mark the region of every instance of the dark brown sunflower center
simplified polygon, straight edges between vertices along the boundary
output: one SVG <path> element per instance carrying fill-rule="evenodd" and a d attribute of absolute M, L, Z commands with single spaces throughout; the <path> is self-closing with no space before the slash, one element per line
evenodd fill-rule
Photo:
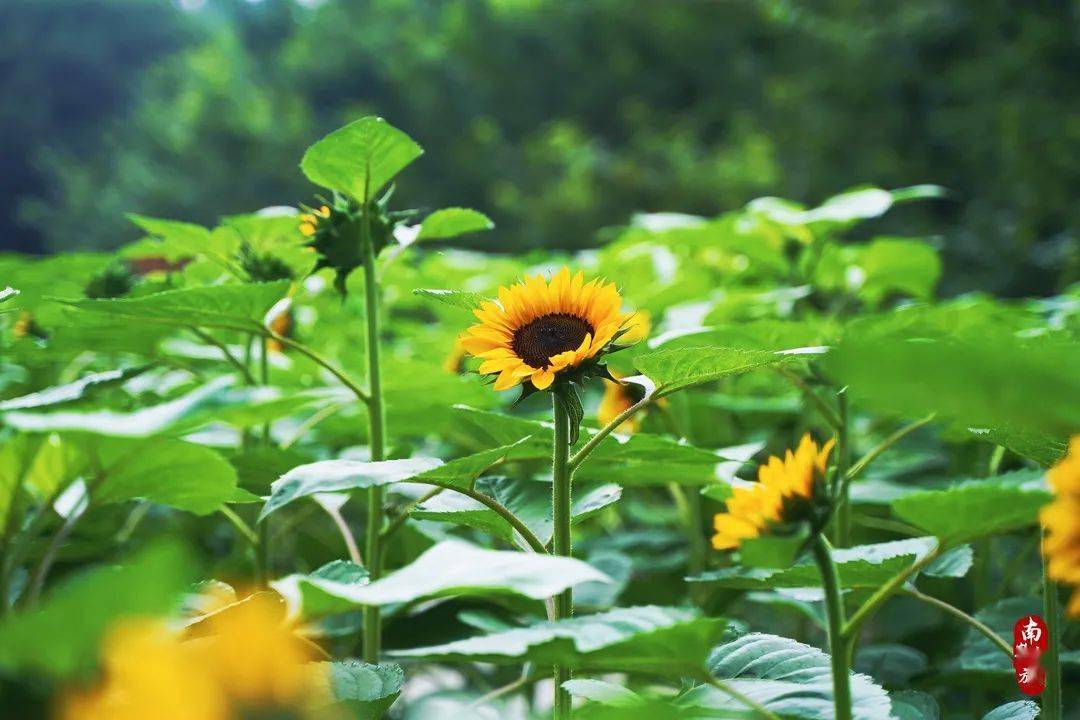
<path fill-rule="evenodd" d="M 593 327 L 586 321 L 574 315 L 563 313 L 555 313 L 539 317 L 518 329 L 514 334 L 512 348 L 516 355 L 534 368 L 542 368 L 547 366 L 551 357 L 570 350 L 575 350 L 580 346 L 586 335 L 594 332 Z"/>

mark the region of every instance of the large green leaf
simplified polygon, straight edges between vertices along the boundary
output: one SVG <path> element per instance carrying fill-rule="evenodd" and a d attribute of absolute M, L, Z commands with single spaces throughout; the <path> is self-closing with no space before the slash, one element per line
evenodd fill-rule
<path fill-rule="evenodd" d="M 273 587 L 289 600 L 293 608 L 303 613 L 308 607 L 319 607 L 325 612 L 345 612 L 364 605 L 385 605 L 413 602 L 421 599 L 457 595 L 482 595 L 507 594 L 542 600 L 581 583 L 609 581 L 607 576 L 582 561 L 570 558 L 523 552 L 486 550 L 458 541 L 444 541 L 431 548 L 410 564 L 374 582 L 340 582 L 316 576 L 292 575 L 275 582 Z"/>
<path fill-rule="evenodd" d="M 147 437 L 166 434 L 175 435 L 185 433 L 212 421 L 218 421 L 239 426 L 251 426 L 293 413 L 321 402 L 335 391 L 309 390 L 285 394 L 280 389 L 268 386 L 252 386 L 236 387 L 236 379 L 225 375 L 172 400 L 126 412 L 109 410 L 69 411 L 9 411 L 2 416 L 7 424 L 26 432 L 81 432 L 122 437 Z"/>
<path fill-rule="evenodd" d="M 942 264 L 937 252 L 929 243 L 917 239 L 882 236 L 864 245 L 827 245 L 814 274 L 815 284 L 825 289 L 853 293 L 875 307 L 893 294 L 904 294 L 923 300 L 930 300 L 941 273 Z"/>
<path fill-rule="evenodd" d="M 380 720 L 400 695 L 404 682 L 404 674 L 401 666 L 391 663 L 370 664 L 350 659 L 321 664 L 329 676 L 330 689 L 334 707 L 344 713 L 344 717 L 353 720 Z"/>
<path fill-rule="evenodd" d="M 464 234 L 490 229 L 494 227 L 494 223 L 484 214 L 471 209 L 455 207 L 438 210 L 427 216 L 422 222 L 416 241 L 420 242 L 429 240 L 448 239 Z"/>
<path fill-rule="evenodd" d="M 483 477 L 475 485 L 476 490 L 498 501 L 526 524 L 545 545 L 551 538 L 553 529 L 551 505 L 552 489 L 550 483 L 501 477 Z M 516 531 L 502 516 L 476 500 L 454 492 L 444 492 L 412 511 L 411 517 L 422 520 L 431 520 L 468 526 L 498 537 L 511 544 L 516 544 Z M 621 487 L 612 483 L 589 489 L 576 491 L 571 510 L 572 521 L 576 523 L 584 520 L 621 498 Z"/>
<path fill-rule="evenodd" d="M 22 481 L 43 497 L 52 497 L 76 480 L 85 479 L 91 504 L 119 503 L 134 499 L 144 499 L 199 514 L 210 514 L 236 495 L 237 475 L 232 466 L 213 449 L 182 441 L 162 438 L 142 439 L 113 438 L 85 435 L 50 436 L 38 444 L 25 466 Z"/>
<path fill-rule="evenodd" d="M 427 288 L 420 288 L 413 291 L 418 296 L 446 304 L 459 309 L 471 312 L 480 307 L 481 302 L 490 298 L 480 293 L 462 291 Z"/>
<path fill-rule="evenodd" d="M 717 481 L 717 464 L 730 459 L 722 455 L 723 451 L 706 450 L 663 436 L 641 433 L 625 437 L 609 436 L 598 445 L 576 474 L 577 479 L 593 482 L 614 482 L 621 485 L 678 483 L 692 485 L 703 485 Z M 552 431 L 550 423 L 526 419 L 457 405 L 455 411 L 458 422 L 457 430 L 464 440 L 506 445 L 527 437 L 533 438 L 532 442 L 522 442 L 512 455 L 513 459 L 546 458 L 550 455 L 550 438 Z M 579 447 L 597 432 L 588 428 L 583 431 Z"/>
<path fill-rule="evenodd" d="M 89 669 L 97 658 L 101 638 L 115 621 L 126 616 L 160 615 L 170 610 L 181 595 L 197 577 L 191 558 L 186 550 L 174 544 L 158 544 L 141 551 L 122 565 L 96 568 L 85 572 L 57 587 L 38 609 L 9 616 L 0 622 L 0 666 L 11 672 L 22 672 L 64 677 Z"/>
<path fill-rule="evenodd" d="M 206 227 L 186 222 L 156 218 L 130 213 L 126 217 L 134 224 L 161 243 L 162 247 L 160 252 L 167 257 L 197 256 L 210 250 L 210 232 Z"/>
<path fill-rule="evenodd" d="M 0 412 L 7 412 L 17 410 L 37 409 L 72 402 L 88 396 L 99 390 L 117 385 L 146 371 L 150 366 L 144 365 L 135 367 L 94 373 L 82 377 L 72 382 L 54 386 L 32 393 L 0 402 Z"/>
<path fill-rule="evenodd" d="M 982 720 L 1034 720 L 1042 713 L 1039 707 L 1035 702 L 1028 700 L 1007 703 L 996 708 L 983 716 Z"/>
<path fill-rule="evenodd" d="M 635 367 L 656 384 L 656 396 L 661 397 L 683 389 L 761 368 L 776 367 L 797 361 L 802 354 L 795 352 L 779 352 L 719 347 L 684 347 L 656 351 L 635 357 Z"/>
<path fill-rule="evenodd" d="M 270 496 L 259 515 L 261 519 L 298 499 L 321 493 L 337 492 L 367 488 L 390 484 L 415 477 L 442 465 L 442 461 L 434 458 L 412 458 L 374 462 L 347 460 L 329 460 L 303 465 L 292 469 L 272 484 Z"/>
<path fill-rule="evenodd" d="M 319 186 L 346 194 L 359 202 L 364 202 L 372 197 L 397 174 L 422 154 L 423 150 L 409 136 L 378 117 L 363 117 L 331 133 L 308 148 L 301 162 L 301 169 L 308 179 Z"/>
<path fill-rule="evenodd" d="M 709 671 L 718 679 L 782 717 L 804 720 L 833 720 L 835 716 L 830 658 L 821 650 L 787 638 L 757 633 L 751 633 L 716 648 L 709 659 Z M 891 720 L 891 704 L 887 693 L 864 675 L 854 673 L 850 676 L 854 720 Z M 719 710 L 746 709 L 739 701 L 710 686 L 701 686 L 683 696 L 680 703 Z"/>
<path fill-rule="evenodd" d="M 701 676 L 709 651 L 728 629 L 728 622 L 722 618 L 701 617 L 695 610 L 650 606 L 615 609 L 604 613 L 538 624 L 434 646 L 395 652 L 396 657 L 440 661 L 477 662 L 516 664 L 526 661 L 542 665 L 562 663 L 578 669 L 647 672 L 672 677 L 687 675 Z"/>
<path fill-rule="evenodd" d="M 1001 325 L 997 317 L 978 309 L 950 314 L 940 310 L 915 308 L 854 322 L 846 332 L 844 338 L 827 356 L 823 367 L 837 384 L 850 386 L 857 407 L 912 418 L 923 417 L 932 412 L 960 428 L 1016 428 L 1057 438 L 1065 437 L 1080 426 L 1080 378 L 1071 368 L 1080 352 L 1080 344 L 1059 334 L 1024 337 Z"/>
<path fill-rule="evenodd" d="M 842 586 L 846 588 L 878 587 L 930 552 L 936 545 L 934 538 L 914 538 L 910 539 L 833 550 L 833 554 Z M 786 569 L 777 569 L 735 566 L 708 572 L 686 579 L 692 582 L 712 583 L 724 587 L 747 590 L 761 590 L 779 588 L 819 587 L 821 583 L 819 571 L 813 562 L 806 560 Z"/>
<path fill-rule="evenodd" d="M 1053 498 L 1039 471 L 1024 470 L 988 479 L 970 480 L 953 485 L 947 489 L 923 491 L 898 498 L 892 504 L 893 512 L 902 519 L 940 538 L 943 543 L 951 545 L 967 542 L 978 538 L 1017 530 L 1037 523 L 1039 509 Z"/>
<path fill-rule="evenodd" d="M 175 326 L 231 327 L 258 331 L 263 325 L 263 319 L 271 307 L 285 296 L 291 283 L 287 280 L 271 282 L 219 285 L 166 291 L 138 297 L 113 299 L 92 299 L 68 301 L 69 305 L 82 312 L 100 314 L 116 318 Z"/>

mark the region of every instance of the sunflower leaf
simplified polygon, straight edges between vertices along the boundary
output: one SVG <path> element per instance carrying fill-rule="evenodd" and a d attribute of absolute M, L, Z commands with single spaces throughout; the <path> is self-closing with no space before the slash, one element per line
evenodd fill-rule
<path fill-rule="evenodd" d="M 403 169 L 423 154 L 422 148 L 406 134 L 381 118 L 369 116 L 355 121 L 331 133 L 308 148 L 301 162 L 301 169 L 308 179 L 319 186 L 342 193 L 361 203 L 371 199 Z"/>
<path fill-rule="evenodd" d="M 792 351 L 777 352 L 719 347 L 688 347 L 660 350 L 638 356 L 635 360 L 635 366 L 656 384 L 656 398 L 662 397 L 675 392 L 730 376 L 763 368 L 780 366 L 798 361 L 803 353 Z"/>

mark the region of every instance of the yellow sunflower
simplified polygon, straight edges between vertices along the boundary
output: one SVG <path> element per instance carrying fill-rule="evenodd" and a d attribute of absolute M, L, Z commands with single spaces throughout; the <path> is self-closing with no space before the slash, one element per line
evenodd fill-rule
<path fill-rule="evenodd" d="M 1047 572 L 1052 579 L 1058 582 L 1076 586 L 1080 586 L 1080 434 L 1072 439 L 1067 456 L 1048 471 L 1048 480 L 1055 494 L 1054 500 L 1041 511 L 1041 522 L 1046 534 L 1041 548 L 1047 560 Z M 1080 587 L 1073 594 L 1067 611 L 1070 616 L 1080 617 Z"/>
<path fill-rule="evenodd" d="M 631 407 L 641 399 L 641 387 L 604 379 L 604 392 L 597 410 L 597 421 L 601 426 L 605 426 Z M 623 422 L 616 428 L 616 432 L 628 434 L 637 432 L 640 428 L 641 413 L 639 410 L 638 414 Z M 611 374 L 618 379 L 619 375 Z"/>
<path fill-rule="evenodd" d="M 626 328 L 632 316 L 621 311 L 622 299 L 615 285 L 595 279 L 585 284 L 583 272 L 572 275 L 565 266 L 549 281 L 538 275 L 525 278 L 521 283 L 499 289 L 498 302 L 485 301 L 474 312 L 481 322 L 468 329 L 461 339 L 462 346 L 468 353 L 484 360 L 479 369 L 480 374 L 498 374 L 494 387 L 498 391 L 511 388 L 528 379 L 538 391 L 550 387 L 560 372 L 578 367 L 603 353 L 621 330 Z"/>
<path fill-rule="evenodd" d="M 310 213 L 300 215 L 300 222 L 299 230 L 304 236 L 309 237 L 315 235 L 320 219 L 324 220 L 330 218 L 331 210 L 327 205 L 323 205 L 319 208 L 314 210 Z"/>
<path fill-rule="evenodd" d="M 712 540 L 713 547 L 718 550 L 736 549 L 745 540 L 757 537 L 766 532 L 771 525 L 785 520 L 785 512 L 795 501 L 812 499 L 816 481 L 823 477 L 834 440 L 829 440 L 821 449 L 808 433 L 802 439 L 794 453 L 788 449 L 783 459 L 773 456 L 758 469 L 758 482 L 735 488 L 726 503 L 726 512 L 716 515 L 714 519 L 715 534 Z"/>

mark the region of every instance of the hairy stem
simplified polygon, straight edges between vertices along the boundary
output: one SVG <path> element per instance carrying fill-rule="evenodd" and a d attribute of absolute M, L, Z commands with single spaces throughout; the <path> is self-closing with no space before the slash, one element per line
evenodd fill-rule
<path fill-rule="evenodd" d="M 571 540 L 571 491 L 572 471 L 569 459 L 569 416 L 563 400 L 557 393 L 552 393 L 554 429 L 553 435 L 552 476 L 553 555 L 570 557 L 572 551 Z M 571 712 L 571 697 L 561 684 L 571 679 L 569 667 L 557 664 L 554 668 L 554 720 L 569 720 Z M 572 592 L 569 588 L 553 598 L 556 619 L 569 618 L 572 614 Z"/>
<path fill-rule="evenodd" d="M 845 626 L 843 599 L 837 570 L 828 543 L 820 533 L 812 543 L 813 554 L 821 576 L 824 589 L 828 624 L 828 635 L 834 691 L 834 704 L 836 720 L 852 720 L 852 700 L 850 684 L 850 666 L 853 645 L 843 631 Z"/>
<path fill-rule="evenodd" d="M 850 466 L 851 449 L 850 444 L 850 423 L 848 409 L 847 394 L 845 390 L 841 390 L 838 394 L 839 420 L 836 454 L 836 473 L 835 477 L 837 505 L 835 536 L 838 547 L 849 547 L 851 543 L 852 517 L 850 498 L 850 482 L 848 470 Z"/>
<path fill-rule="evenodd" d="M 370 171 L 366 180 L 360 227 L 360 241 L 363 259 L 369 394 L 367 399 L 369 442 L 371 461 L 385 460 L 385 412 L 383 404 L 380 362 L 379 293 L 375 251 L 370 231 L 369 202 Z M 372 582 L 381 576 L 382 556 L 381 534 L 385 518 L 383 487 L 372 487 L 367 492 L 366 565 Z M 370 663 L 378 663 L 381 652 L 381 621 L 379 607 L 367 605 L 363 612 L 363 659 Z"/>
<path fill-rule="evenodd" d="M 1011 658 L 1013 654 L 1011 646 L 993 630 L 976 618 L 966 613 L 962 610 L 944 601 L 913 588 L 906 588 L 901 591 L 906 595 L 931 605 L 949 614 L 967 624 L 985 636 L 999 649 Z"/>
<path fill-rule="evenodd" d="M 1047 626 L 1047 648 L 1041 659 L 1046 673 L 1046 683 L 1041 702 L 1041 720 L 1061 720 L 1063 708 L 1060 660 L 1060 623 L 1059 592 L 1055 583 L 1048 574 L 1044 558 L 1043 567 L 1043 597 L 1044 603 L 1043 616 Z"/>
<path fill-rule="evenodd" d="M 709 676 L 704 679 L 707 684 L 719 691 L 735 699 L 747 707 L 753 710 L 759 715 L 767 720 L 781 720 L 781 718 L 766 708 L 756 701 L 737 690 L 726 683 L 712 676 Z"/>
<path fill-rule="evenodd" d="M 571 473 L 583 463 L 596 447 L 602 441 L 624 422 L 649 405 L 652 398 L 646 397 L 620 414 L 602 428 L 568 460 L 568 468 Z"/>

